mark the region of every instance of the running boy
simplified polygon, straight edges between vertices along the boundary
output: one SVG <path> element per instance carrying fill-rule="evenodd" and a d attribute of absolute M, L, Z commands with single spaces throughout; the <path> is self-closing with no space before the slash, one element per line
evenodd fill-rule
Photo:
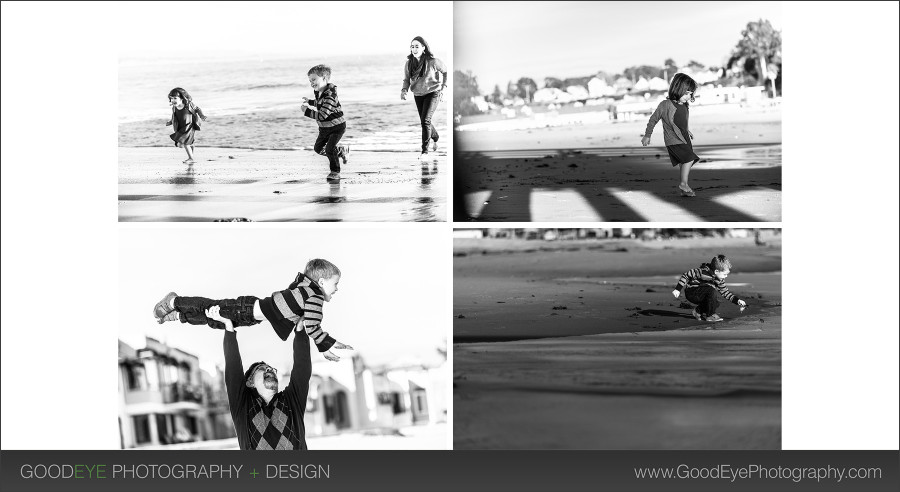
<path fill-rule="evenodd" d="M 333 180 L 340 179 L 340 164 L 338 158 L 342 159 L 345 165 L 347 161 L 347 149 L 338 144 L 347 128 L 342 108 L 337 95 L 336 86 L 330 83 L 331 69 L 325 65 L 317 65 L 308 70 L 308 77 L 315 96 L 314 101 L 304 97 L 301 107 L 304 111 L 304 115 L 315 120 L 318 126 L 319 133 L 314 145 L 314 152 L 327 156 L 329 162 L 330 172 L 326 179 Z"/>
<path fill-rule="evenodd" d="M 220 316 L 231 320 L 234 327 L 255 325 L 267 319 L 281 339 L 285 340 L 299 323 L 326 359 L 333 361 L 341 359 L 329 349 L 353 349 L 348 345 L 338 342 L 321 329 L 323 303 L 329 301 L 337 291 L 341 273 L 335 265 L 325 259 L 313 259 L 308 262 L 303 273 L 299 273 L 287 289 L 273 293 L 270 297 L 259 299 L 253 296 L 242 296 L 235 299 L 216 300 L 200 297 L 189 297 L 179 296 L 173 292 L 166 295 L 153 309 L 158 322 L 175 321 L 197 325 L 207 325 L 221 330 L 227 328 L 223 323 L 207 316 L 207 309 L 218 305 Z"/>
<path fill-rule="evenodd" d="M 716 313 L 719 303 L 716 296 L 717 292 L 725 299 L 732 302 L 740 307 L 741 311 L 747 306 L 746 302 L 740 299 L 727 288 L 724 280 L 729 275 L 732 265 L 725 255 L 717 255 L 708 263 L 704 263 L 698 268 L 692 269 L 682 274 L 675 289 L 671 292 L 675 298 L 679 299 L 682 289 L 688 301 L 697 305 L 692 311 L 692 315 L 697 319 L 712 322 L 716 322 L 724 320 Z"/>

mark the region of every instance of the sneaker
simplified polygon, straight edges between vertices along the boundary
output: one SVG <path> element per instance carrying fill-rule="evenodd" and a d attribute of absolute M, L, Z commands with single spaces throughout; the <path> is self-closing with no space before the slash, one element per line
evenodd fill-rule
<path fill-rule="evenodd" d="M 436 152 L 438 148 L 438 142 L 434 140 L 432 142 L 431 149 L 430 151 L 432 152 Z"/>
<path fill-rule="evenodd" d="M 336 172 L 333 172 L 329 173 L 326 179 L 331 180 L 335 180 L 340 179 L 340 173 Z"/>
<path fill-rule="evenodd" d="M 702 321 L 704 320 L 704 316 L 702 315 L 694 308 L 691 313 L 693 317 L 697 320 Z"/>
<path fill-rule="evenodd" d="M 348 161 L 347 157 L 350 151 L 350 150 L 349 146 L 343 146 L 343 145 L 338 147 L 338 157 L 342 158 L 342 162 L 345 166 L 346 165 Z"/>
<path fill-rule="evenodd" d="M 158 324 L 162 324 L 168 321 L 179 321 L 180 319 L 178 311 L 172 310 L 162 318 L 158 319 Z"/>
<path fill-rule="evenodd" d="M 718 314 L 714 314 L 712 315 L 707 317 L 705 321 L 712 322 L 716 322 L 723 321 L 723 317 L 722 319 Z"/>
<path fill-rule="evenodd" d="M 174 310 L 170 307 L 172 305 L 172 301 L 178 294 L 171 292 L 155 305 L 154 311 L 154 315 L 161 324 L 166 315 Z"/>

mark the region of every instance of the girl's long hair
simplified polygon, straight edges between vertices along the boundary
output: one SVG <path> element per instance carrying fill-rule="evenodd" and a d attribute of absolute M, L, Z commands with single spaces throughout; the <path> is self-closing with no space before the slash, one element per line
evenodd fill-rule
<path fill-rule="evenodd" d="M 669 88 L 667 99 L 677 102 L 686 92 L 690 91 L 691 95 L 690 102 L 694 102 L 694 94 L 696 91 L 698 85 L 691 77 L 683 73 L 677 73 L 673 78 Z"/>
<path fill-rule="evenodd" d="M 180 96 L 184 102 L 185 106 L 187 106 L 189 111 L 192 113 L 195 111 L 193 102 L 191 97 L 185 89 L 177 87 L 168 92 L 168 97 Z"/>
<path fill-rule="evenodd" d="M 427 42 L 420 36 L 416 36 L 409 42 L 417 41 L 422 45 L 424 49 L 423 53 L 418 61 L 415 58 L 411 52 L 408 56 L 408 64 L 411 74 L 418 69 L 417 77 L 424 77 L 427 67 L 427 60 L 435 58 L 434 57 Z"/>

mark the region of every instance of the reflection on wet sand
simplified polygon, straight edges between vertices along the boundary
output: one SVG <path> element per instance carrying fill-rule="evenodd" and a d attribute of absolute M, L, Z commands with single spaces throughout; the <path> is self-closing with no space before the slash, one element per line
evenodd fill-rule
<path fill-rule="evenodd" d="M 342 171 L 340 180 L 325 180 L 328 169 L 324 159 L 310 152 L 214 148 L 198 149 L 202 158 L 185 169 L 170 148 L 119 148 L 119 221 L 447 221 L 446 203 L 447 181 L 438 171 L 439 161 L 447 158 L 446 154 L 439 154 L 429 163 L 419 163 L 417 153 L 377 152 L 356 152 Z"/>

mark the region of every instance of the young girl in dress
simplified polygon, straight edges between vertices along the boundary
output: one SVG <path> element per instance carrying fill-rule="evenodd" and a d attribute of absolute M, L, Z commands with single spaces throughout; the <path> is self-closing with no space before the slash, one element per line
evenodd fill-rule
<path fill-rule="evenodd" d="M 198 117 L 204 121 L 207 119 L 200 108 L 193 103 L 190 95 L 183 88 L 173 88 L 168 95 L 169 103 L 172 109 L 172 116 L 165 126 L 173 125 L 174 133 L 169 136 L 174 141 L 176 146 L 185 149 L 188 157 L 183 163 L 193 164 L 194 136 L 194 132 L 200 129 L 200 123 Z"/>
<path fill-rule="evenodd" d="M 673 167 L 680 166 L 680 181 L 678 188 L 682 196 L 691 197 L 697 196 L 687 183 L 691 167 L 700 159 L 694 152 L 691 141 L 695 137 L 689 130 L 688 122 L 689 112 L 689 103 L 694 101 L 697 84 L 692 78 L 682 73 L 678 73 L 673 77 L 666 99 L 661 102 L 650 118 L 642 142 L 643 147 L 649 145 L 652 132 L 658 121 L 663 120 L 664 141 Z"/>

